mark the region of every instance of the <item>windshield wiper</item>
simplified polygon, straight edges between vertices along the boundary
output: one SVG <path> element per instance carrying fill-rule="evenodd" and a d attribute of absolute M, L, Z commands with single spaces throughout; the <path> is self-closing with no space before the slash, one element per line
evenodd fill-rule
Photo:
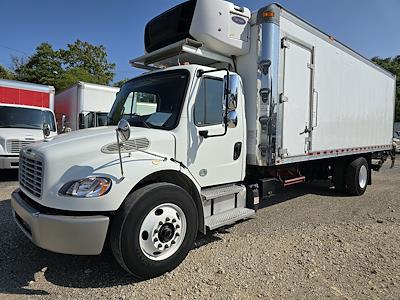
<path fill-rule="evenodd" d="M 150 123 L 148 123 L 144 120 L 141 118 L 141 116 L 136 113 L 132 113 L 134 114 L 131 114 L 131 116 L 137 117 L 131 121 L 137 121 L 135 120 L 139 121 L 148 128 L 151 128 L 149 124 Z"/>

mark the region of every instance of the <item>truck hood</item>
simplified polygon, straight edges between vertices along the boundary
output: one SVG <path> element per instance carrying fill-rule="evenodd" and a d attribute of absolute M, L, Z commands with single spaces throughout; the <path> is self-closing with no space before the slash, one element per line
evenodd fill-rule
<path fill-rule="evenodd" d="M 35 142 L 42 140 L 44 138 L 42 130 L 38 129 L 13 128 L 0 128 L 0 154 L 14 155 L 17 156 L 19 152 L 22 147 Z M 51 137 L 56 135 L 56 132 L 51 132 Z"/>
<path fill-rule="evenodd" d="M 29 140 L 35 140 L 35 141 L 43 139 L 43 135 L 42 130 L 38 129 L 13 128 L 0 128 L 0 139 L 8 140 L 8 139 Z M 55 131 L 50 134 L 55 135 Z"/>
<path fill-rule="evenodd" d="M 24 183 L 20 185 L 21 189 L 37 202 L 47 207 L 65 210 L 90 210 L 113 211 L 121 204 L 114 199 L 124 199 L 134 185 L 146 176 L 154 172 L 165 169 L 169 166 L 176 169 L 180 166 L 167 158 L 175 158 L 175 137 L 172 132 L 156 129 L 132 127 L 130 139 L 122 146 L 130 151 L 123 150 L 121 156 L 123 163 L 124 176 L 122 179 L 116 136 L 115 126 L 86 129 L 60 135 L 52 139 L 30 145 L 22 150 L 23 156 L 20 166 L 20 174 L 24 179 Z M 66 184 L 89 176 L 98 176 L 111 178 L 113 187 L 103 198 L 81 198 L 65 196 L 59 194 L 60 189 Z M 142 151 L 137 151 L 131 147 L 136 144 Z M 37 194 L 40 188 L 40 198 Z"/>
<path fill-rule="evenodd" d="M 87 164 L 91 161 L 100 159 L 104 163 L 108 160 L 113 160 L 118 153 L 116 146 L 116 126 L 107 126 L 80 130 L 65 134 L 59 135 L 49 140 L 37 143 L 29 147 L 32 150 L 39 153 L 43 158 L 51 163 L 63 164 L 67 163 L 70 167 L 74 164 L 78 165 Z M 143 150 L 162 156 L 175 158 L 175 139 L 172 133 L 165 131 L 156 129 L 131 127 L 131 135 L 128 144 L 134 144 L 136 140 L 143 148 Z"/>

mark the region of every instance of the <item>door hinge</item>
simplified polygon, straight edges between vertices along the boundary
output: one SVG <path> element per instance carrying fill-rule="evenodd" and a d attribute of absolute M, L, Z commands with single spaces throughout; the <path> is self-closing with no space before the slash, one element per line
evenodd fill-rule
<path fill-rule="evenodd" d="M 315 66 L 313 65 L 315 64 L 307 63 L 307 67 L 313 70 Z"/>
<path fill-rule="evenodd" d="M 279 102 L 281 103 L 288 102 L 288 97 L 286 96 L 282 93 L 279 95 Z"/>
<path fill-rule="evenodd" d="M 281 41 L 281 48 L 290 48 L 290 44 L 288 40 L 285 38 L 284 37 Z"/>

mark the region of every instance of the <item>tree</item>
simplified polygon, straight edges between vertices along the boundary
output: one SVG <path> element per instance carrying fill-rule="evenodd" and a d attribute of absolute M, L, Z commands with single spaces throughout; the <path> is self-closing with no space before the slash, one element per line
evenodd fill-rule
<path fill-rule="evenodd" d="M 84 75 L 89 82 L 107 85 L 111 82 L 115 74 L 114 72 L 115 64 L 109 63 L 107 60 L 107 55 L 105 47 L 103 45 L 95 46 L 83 41 L 78 40 L 73 44 L 67 44 L 68 50 L 60 49 L 59 52 L 65 67 L 66 72 L 71 72 L 71 76 L 74 74 Z"/>
<path fill-rule="evenodd" d="M 0 79 L 6 79 L 10 80 L 15 79 L 15 77 L 13 73 L 12 72 L 1 65 L 0 66 Z"/>
<path fill-rule="evenodd" d="M 397 79 L 396 84 L 396 109 L 395 120 L 399 122 L 400 122 L 400 55 L 398 55 L 392 58 L 382 58 L 376 57 L 372 58 L 372 61 L 384 68 L 395 75 Z"/>
<path fill-rule="evenodd" d="M 38 46 L 35 53 L 26 60 L 16 57 L 12 58 L 17 81 L 18 80 L 49 85 L 53 85 L 57 90 L 65 88 L 73 84 L 78 81 L 83 81 L 87 82 L 107 85 L 111 82 L 114 76 L 114 72 L 115 64 L 107 62 L 107 54 L 104 46 L 95 46 L 83 41 L 77 40 L 75 43 L 67 45 L 67 49 L 54 50 L 52 46 L 48 43 L 43 43 Z"/>
<path fill-rule="evenodd" d="M 42 43 L 36 48 L 36 52 L 25 62 L 25 61 L 16 57 L 13 58 L 13 62 L 17 80 L 30 82 L 49 85 L 57 86 L 58 75 L 63 72 L 62 63 L 60 59 L 58 51 L 53 50 L 52 46 L 48 43 Z"/>
<path fill-rule="evenodd" d="M 116 87 L 120 87 L 129 80 L 131 79 L 128 78 L 124 78 L 126 79 L 119 80 L 119 81 L 114 83 L 113 86 Z"/>

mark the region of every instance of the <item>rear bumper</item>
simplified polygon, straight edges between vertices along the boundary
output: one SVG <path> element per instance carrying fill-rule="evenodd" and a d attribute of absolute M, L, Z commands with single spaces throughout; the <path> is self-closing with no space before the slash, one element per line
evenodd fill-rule
<path fill-rule="evenodd" d="M 45 214 L 34 208 L 22 198 L 18 189 L 12 193 L 11 200 L 12 210 L 15 221 L 20 228 L 24 233 L 35 245 L 48 250 L 59 253 L 79 255 L 96 255 L 101 253 L 106 238 L 109 222 L 109 217 L 100 215 L 96 216 L 72 216 Z"/>
<path fill-rule="evenodd" d="M 17 169 L 19 166 L 19 157 L 18 155 L 16 156 L 0 156 L 0 169 Z"/>

